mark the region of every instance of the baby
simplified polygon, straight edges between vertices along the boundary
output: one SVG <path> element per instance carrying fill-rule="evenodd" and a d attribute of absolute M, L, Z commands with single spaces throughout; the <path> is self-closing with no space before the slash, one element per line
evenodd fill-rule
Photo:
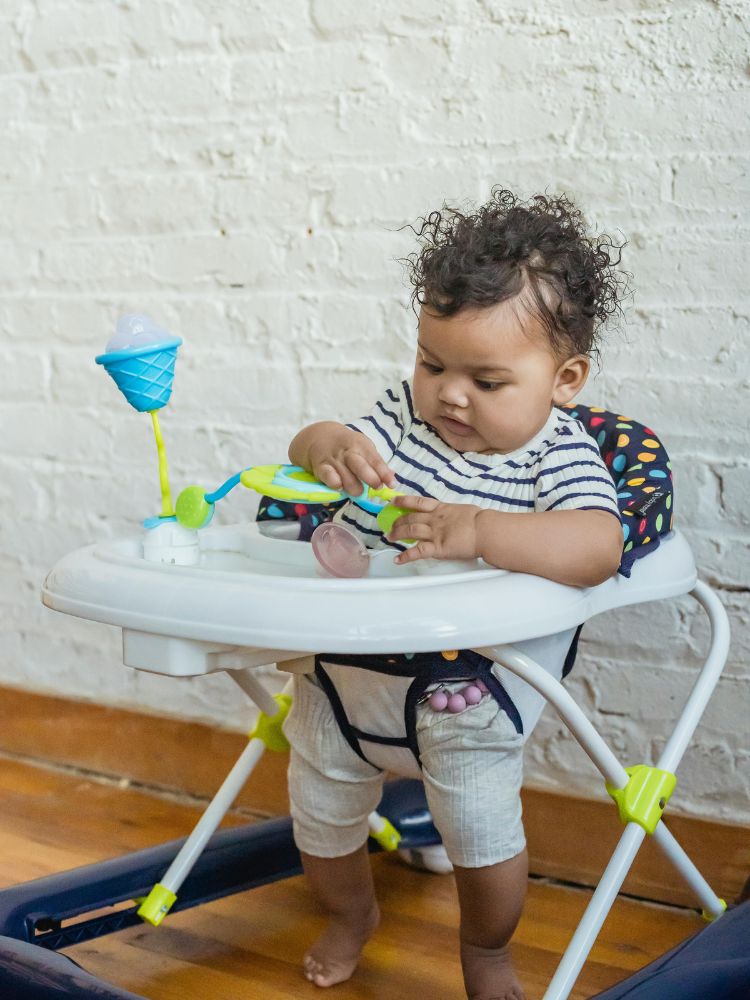
<path fill-rule="evenodd" d="M 572 401 L 587 380 L 597 327 L 618 307 L 618 257 L 608 239 L 587 236 L 580 212 L 566 199 L 537 196 L 523 203 L 509 191 L 495 189 L 490 202 L 471 215 L 447 208 L 427 216 L 418 232 L 421 249 L 409 259 L 419 331 L 413 377 L 385 390 L 369 415 L 350 424 L 323 421 L 303 428 L 291 442 L 288 457 L 331 487 L 359 495 L 363 484 L 403 488 L 395 503 L 408 510 L 384 538 L 372 515 L 349 502 L 335 516 L 373 548 L 392 547 L 397 564 L 423 559 L 481 559 L 494 566 L 581 587 L 596 586 L 618 571 L 623 539 L 614 485 L 591 436 L 560 407 Z M 315 674 L 297 678 L 293 705 L 285 730 L 291 745 L 289 780 L 295 838 L 310 887 L 330 920 L 304 959 L 305 974 L 316 986 L 330 986 L 350 977 L 379 917 L 367 852 L 368 814 L 378 806 L 384 768 L 394 769 L 385 751 L 398 747 L 421 772 L 431 812 L 454 868 L 460 906 L 460 949 L 466 993 L 471 1000 L 518 1000 L 524 995 L 509 959 L 508 944 L 520 916 L 528 876 L 520 806 L 523 722 L 489 661 L 471 650 L 416 655 L 317 657 Z M 468 679 L 479 682 L 480 700 L 455 713 L 435 710 L 428 697 L 439 686 L 456 692 Z M 365 726 L 375 715 L 384 731 L 372 735 Z"/>

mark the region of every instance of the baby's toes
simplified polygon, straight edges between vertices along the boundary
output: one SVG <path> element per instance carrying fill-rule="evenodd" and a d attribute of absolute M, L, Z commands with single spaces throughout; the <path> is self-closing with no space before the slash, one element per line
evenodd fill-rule
<path fill-rule="evenodd" d="M 305 976 L 311 982 L 315 981 L 315 977 L 321 975 L 323 972 L 323 967 L 313 956 L 308 954 L 304 957 L 303 964 L 303 968 Z"/>

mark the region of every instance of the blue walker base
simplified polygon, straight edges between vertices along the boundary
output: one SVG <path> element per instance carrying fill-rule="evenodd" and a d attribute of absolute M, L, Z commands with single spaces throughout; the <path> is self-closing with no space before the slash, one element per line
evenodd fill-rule
<path fill-rule="evenodd" d="M 176 841 L 19 885 L 0 892 L 0 997 L 17 1000 L 141 1000 L 147 999 L 103 982 L 55 951 L 143 923 L 136 913 L 139 902 L 162 877 L 185 840 Z M 171 913 L 302 873 L 299 856 L 293 841 L 291 819 L 287 817 L 219 831 L 213 836 L 183 885 Z M 379 810 L 400 831 L 402 848 L 418 848 L 441 843 L 427 808 L 422 783 L 413 779 L 387 782 Z M 134 902 L 107 914 L 98 911 L 130 901 Z M 371 851 L 380 851 L 379 845 L 370 840 Z"/>

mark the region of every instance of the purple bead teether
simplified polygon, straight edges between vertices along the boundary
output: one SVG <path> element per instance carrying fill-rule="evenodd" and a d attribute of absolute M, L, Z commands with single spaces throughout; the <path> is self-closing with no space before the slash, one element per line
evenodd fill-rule
<path fill-rule="evenodd" d="M 467 705 L 476 705 L 481 701 L 483 694 L 478 685 L 472 683 L 464 688 L 461 693 L 465 700 Z"/>
<path fill-rule="evenodd" d="M 438 689 L 432 693 L 429 699 L 429 706 L 435 711 L 444 711 L 448 704 L 448 696 L 444 690 Z"/>
<path fill-rule="evenodd" d="M 448 711 L 455 714 L 459 713 L 465 710 L 467 706 L 467 702 L 462 693 L 457 692 L 450 695 L 447 702 Z"/>

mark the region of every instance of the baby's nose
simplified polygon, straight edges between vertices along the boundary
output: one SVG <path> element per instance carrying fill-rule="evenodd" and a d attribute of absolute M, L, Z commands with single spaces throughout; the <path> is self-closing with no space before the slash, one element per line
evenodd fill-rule
<path fill-rule="evenodd" d="M 442 402 L 455 406 L 464 407 L 468 406 L 468 395 L 465 388 L 460 379 L 450 378 L 442 379 L 439 390 L 439 397 Z"/>

